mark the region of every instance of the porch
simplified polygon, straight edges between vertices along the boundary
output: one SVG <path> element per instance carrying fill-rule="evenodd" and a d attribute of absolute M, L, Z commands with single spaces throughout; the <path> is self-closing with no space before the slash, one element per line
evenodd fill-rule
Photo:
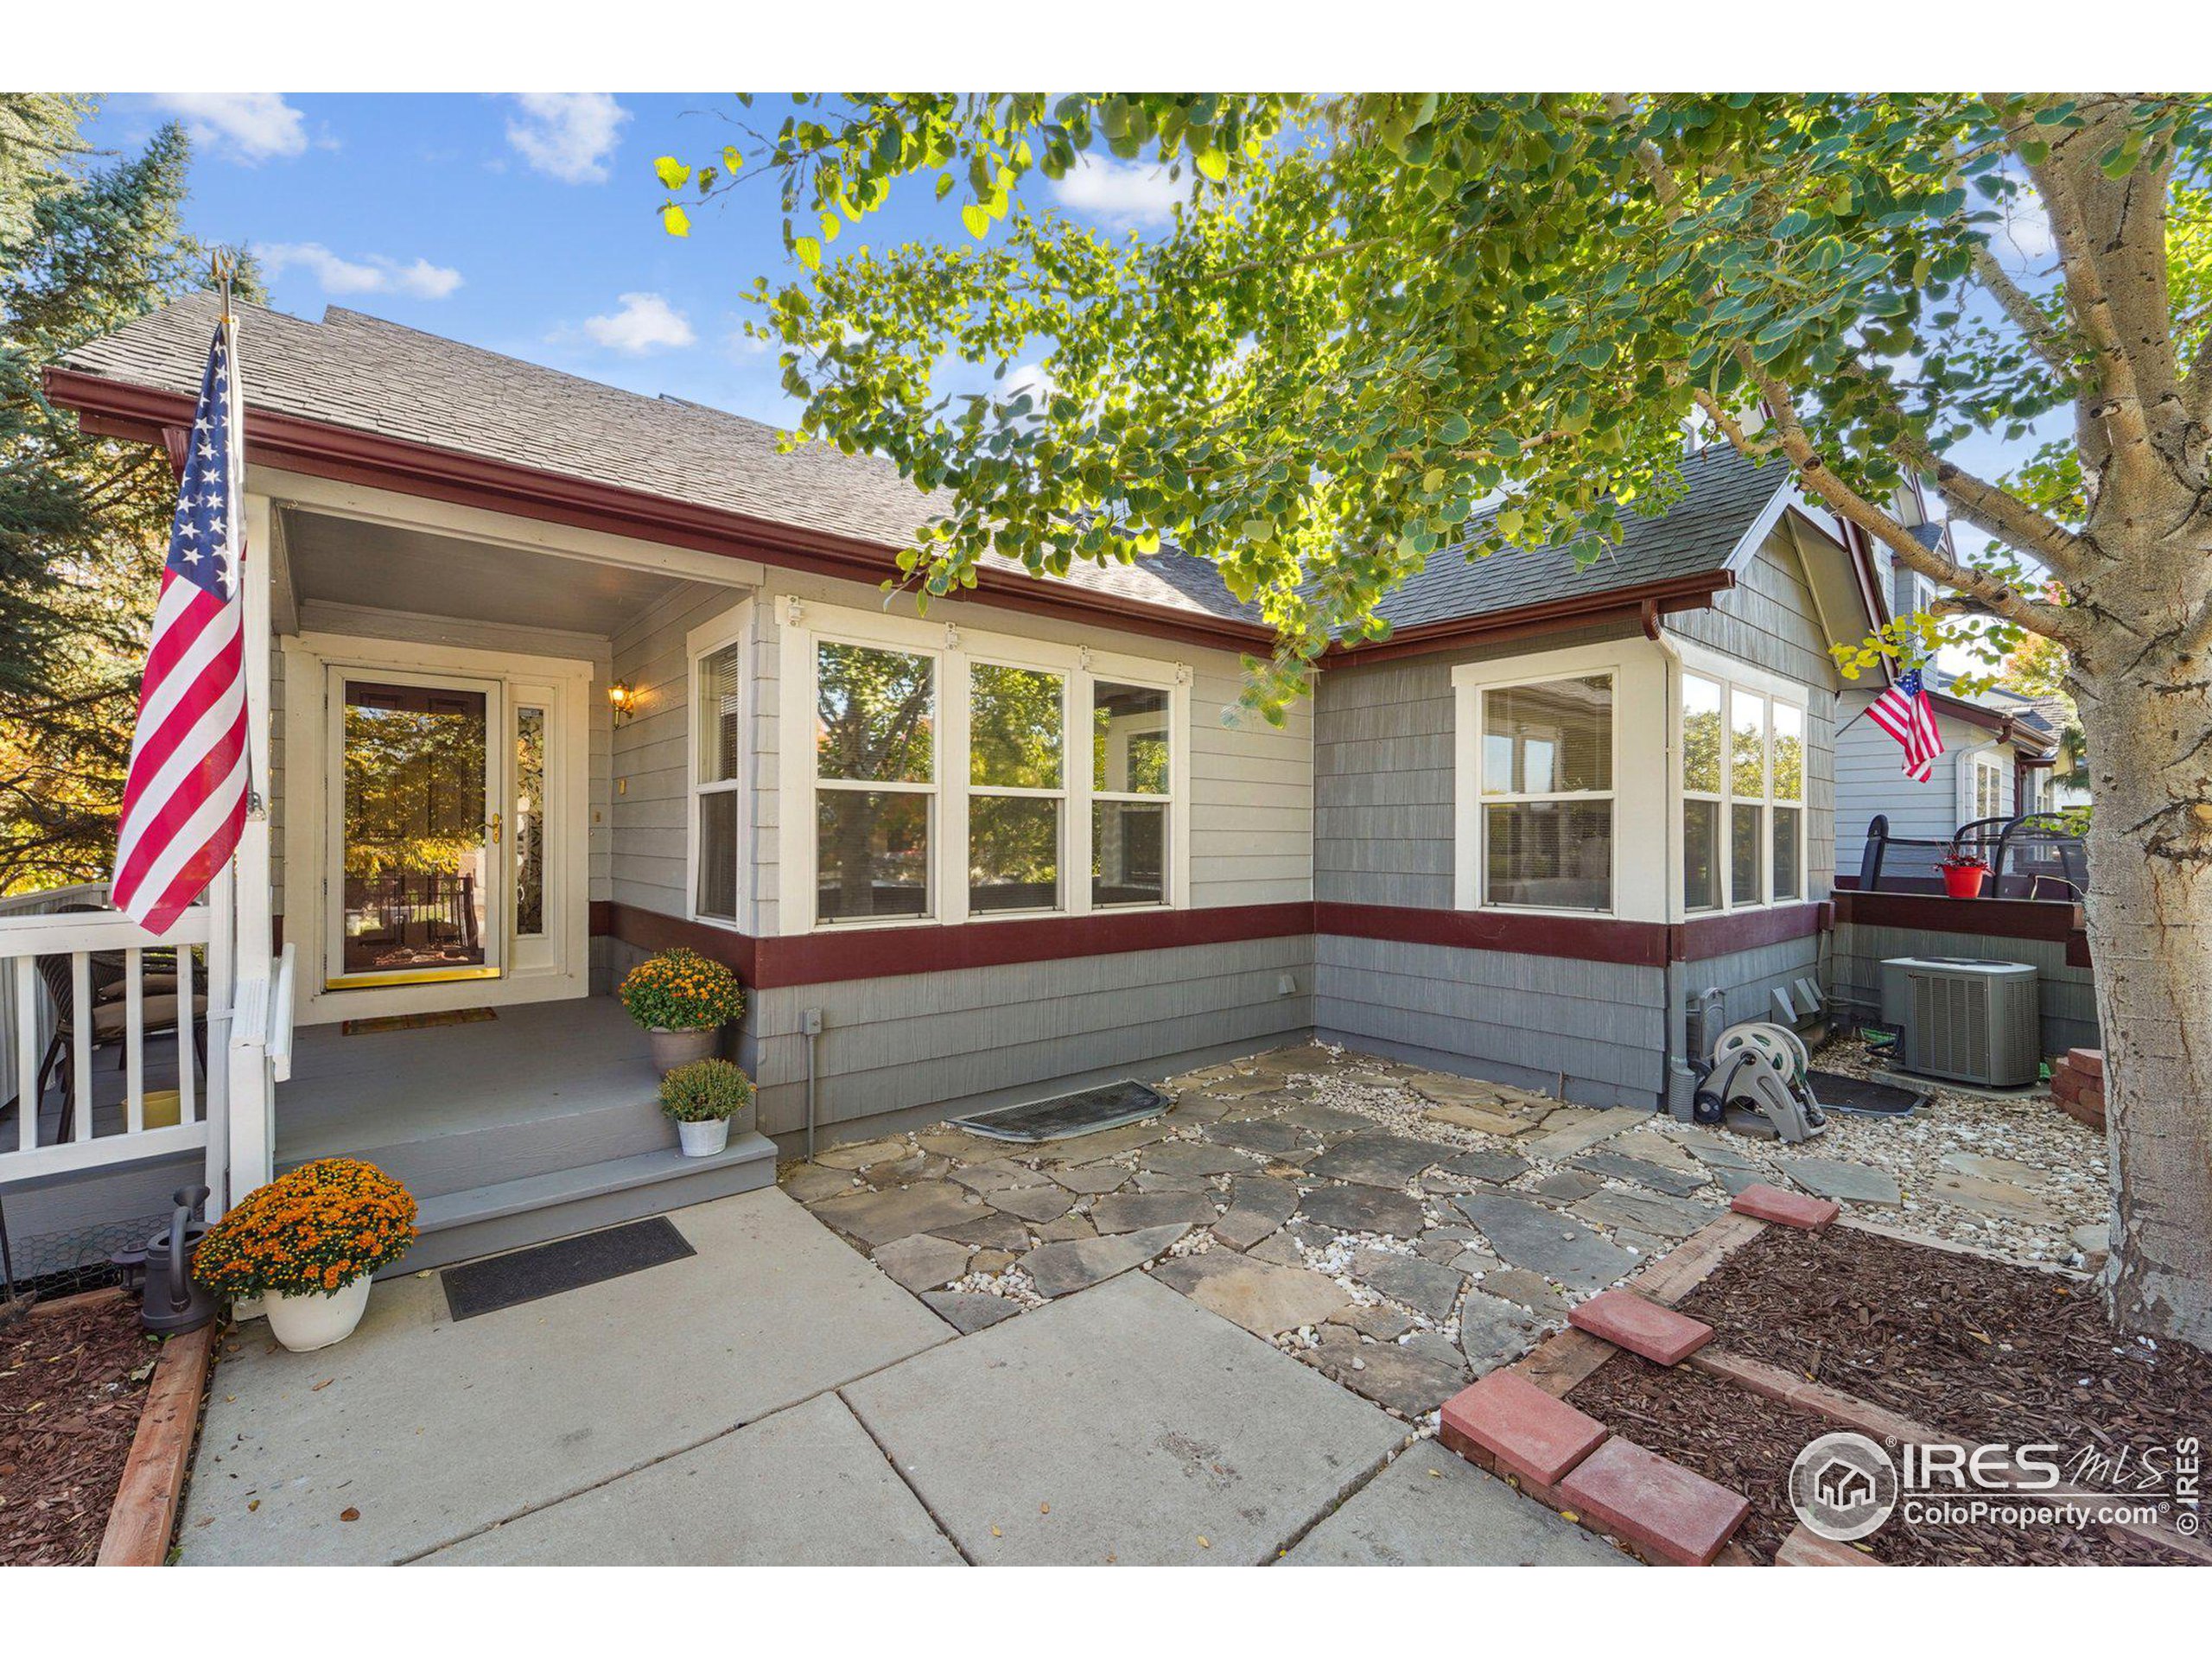
<path fill-rule="evenodd" d="M 321 1156 L 363 1158 L 404 1181 L 417 1198 L 420 1239 L 397 1274 L 773 1185 L 775 1145 L 760 1134 L 734 1135 L 726 1152 L 709 1158 L 684 1158 L 659 1107 L 645 1039 L 611 996 L 421 1016 L 441 1023 L 351 1031 L 341 1022 L 303 1028 L 296 1033 L 291 1077 L 276 1090 L 275 1165 L 280 1172 Z"/>

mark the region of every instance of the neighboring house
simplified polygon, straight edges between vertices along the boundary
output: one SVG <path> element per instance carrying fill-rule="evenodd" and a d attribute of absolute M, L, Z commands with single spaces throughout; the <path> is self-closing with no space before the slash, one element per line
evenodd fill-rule
<path fill-rule="evenodd" d="M 0 1118 L 0 1169 L 60 1227 L 94 1178 L 156 1195 L 201 1163 L 233 1194 L 307 1155 L 353 1150 L 400 1173 L 425 1200 L 418 1266 L 772 1180 L 773 1148 L 743 1136 L 721 1160 L 677 1160 L 611 988 L 650 950 L 680 942 L 734 965 L 749 989 L 731 1052 L 759 1078 L 761 1129 L 790 1141 L 809 1116 L 838 1138 L 1128 1075 L 1154 1076 L 1311 1034 L 1598 1103 L 1659 1107 L 1681 1089 L 1685 1004 L 1713 987 L 1734 1018 L 1772 1014 L 1775 991 L 1818 974 L 1835 858 L 1833 639 L 1860 637 L 1875 620 L 1866 569 L 1775 467 L 1714 446 L 1688 460 L 1688 496 L 1586 570 L 1555 551 L 1439 562 L 1391 599 L 1392 639 L 1331 658 L 1280 730 L 1227 720 L 1265 631 L 1207 565 L 1174 554 L 1047 582 L 1001 566 L 924 619 L 878 587 L 930 506 L 887 466 L 814 444 L 785 454 L 769 428 L 691 404 L 631 395 L 342 309 L 315 323 L 247 308 L 238 345 L 249 402 L 249 630 L 267 632 L 267 875 L 250 824 L 237 903 L 242 937 L 282 941 L 276 969 L 249 946 L 234 969 L 241 1009 L 273 1002 L 266 1033 L 243 1014 L 207 1122 L 130 1132 L 118 1105 L 87 1141 L 29 1146 Z M 76 353 L 48 387 L 98 432 L 176 442 L 213 314 L 193 299 Z M 340 1034 L 344 1023 L 484 1010 L 497 1016 L 439 1029 Z M 75 949 L 148 943 L 112 915 L 51 934 Z M 35 922 L 0 918 L 0 951 Z"/>
<path fill-rule="evenodd" d="M 1878 814 L 1886 817 L 1891 835 L 1913 839 L 1947 840 L 1963 826 L 1980 820 L 2055 810 L 2052 768 L 2060 751 L 2061 719 L 2045 702 L 1996 687 L 1970 697 L 1958 694 L 1948 674 L 1930 664 L 1923 674 L 1944 747 L 1928 779 L 1918 783 L 1903 775 L 1901 746 L 1864 713 L 1895 675 L 1888 665 L 1844 684 L 1836 751 L 1837 870 L 1847 879 L 1856 879 L 1870 823 Z M 1935 603 L 1936 585 L 1875 546 L 1871 562 L 1886 616 L 1904 617 Z M 1932 862 L 1923 856 L 1911 866 L 1910 875 L 1932 880 Z M 1885 861 L 1885 872 L 1901 869 Z"/>

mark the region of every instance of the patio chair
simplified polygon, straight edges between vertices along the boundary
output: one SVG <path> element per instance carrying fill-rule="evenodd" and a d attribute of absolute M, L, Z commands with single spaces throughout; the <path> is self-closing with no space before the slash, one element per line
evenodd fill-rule
<path fill-rule="evenodd" d="M 78 1027 L 71 958 L 58 955 L 37 957 L 36 969 L 56 1012 L 54 1031 L 39 1068 L 34 1096 L 21 1108 L 35 1114 L 57 1068 L 62 1084 L 62 1109 L 56 1135 L 57 1144 L 71 1139 L 75 1106 L 76 1068 L 67 1061 L 75 1046 Z M 128 1006 L 124 1000 L 97 1001 L 91 1008 L 91 1046 L 95 1054 L 103 1047 L 118 1047 L 127 1061 Z M 142 1003 L 142 1034 L 148 1037 L 175 1034 L 181 1015 L 173 982 L 168 994 L 144 995 Z M 202 1079 L 206 1077 L 206 995 L 195 994 L 191 1000 L 192 1039 Z"/>
<path fill-rule="evenodd" d="M 104 950 L 89 953 L 94 1001 L 98 1002 L 118 1001 L 126 997 L 128 974 L 124 951 Z M 141 983 L 146 995 L 175 995 L 178 982 L 174 948 L 155 948 L 142 951 Z M 86 901 L 73 901 L 56 906 L 54 913 L 112 913 L 110 906 Z"/>

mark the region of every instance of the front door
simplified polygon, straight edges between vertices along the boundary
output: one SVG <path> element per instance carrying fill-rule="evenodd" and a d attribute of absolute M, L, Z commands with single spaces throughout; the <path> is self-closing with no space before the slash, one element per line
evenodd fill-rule
<path fill-rule="evenodd" d="M 330 693 L 332 766 L 326 986 L 334 988 L 498 977 L 503 972 L 512 902 L 509 888 L 510 741 L 504 741 L 508 718 L 499 683 L 445 677 L 407 676 L 333 667 Z"/>

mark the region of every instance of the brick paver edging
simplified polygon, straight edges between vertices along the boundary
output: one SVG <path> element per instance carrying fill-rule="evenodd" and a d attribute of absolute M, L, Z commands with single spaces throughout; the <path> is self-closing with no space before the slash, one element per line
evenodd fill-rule
<path fill-rule="evenodd" d="M 96 1560 L 98 1566 L 159 1566 L 164 1563 L 175 1529 L 212 1359 L 216 1328 L 213 1323 L 163 1342 Z"/>

